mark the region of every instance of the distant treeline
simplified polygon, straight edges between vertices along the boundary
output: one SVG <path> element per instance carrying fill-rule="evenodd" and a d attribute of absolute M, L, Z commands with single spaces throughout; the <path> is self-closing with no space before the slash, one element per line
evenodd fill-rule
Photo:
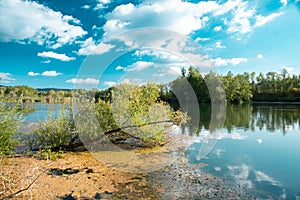
<path fill-rule="evenodd" d="M 265 102 L 300 102 L 300 75 L 289 75 L 286 69 L 283 69 L 281 73 L 269 72 L 264 75 L 263 73 L 256 74 L 255 72 L 234 75 L 232 72 L 228 72 L 226 75 L 220 76 L 212 72 L 203 76 L 196 68 L 190 67 L 188 70 L 182 69 L 181 76 L 168 84 L 161 87 L 161 98 L 175 106 L 179 106 L 176 96 L 172 91 L 176 91 L 176 94 L 185 94 L 187 90 L 186 85 L 184 88 L 184 80 L 187 80 L 193 89 L 197 98 L 199 103 L 203 102 L 208 104 L 211 100 L 211 94 L 216 95 L 222 97 L 222 90 L 225 89 L 226 95 L 226 102 L 231 103 Z M 217 84 L 211 88 L 214 92 L 210 91 L 207 86 L 212 82 Z M 222 87 L 223 89 L 217 88 Z"/>
<path fill-rule="evenodd" d="M 35 102 L 58 103 L 70 103 L 71 101 L 72 94 L 72 90 L 68 89 L 55 89 L 49 88 L 41 89 L 37 89 L 27 86 L 0 86 L 0 96 L 2 100 L 2 101 L 15 102 L 20 101 L 32 103 Z"/>
<path fill-rule="evenodd" d="M 255 102 L 300 102 L 300 75 L 292 75 L 288 74 L 287 70 L 283 69 L 281 73 L 272 72 L 255 74 L 256 72 L 239 74 L 235 75 L 231 72 L 221 76 L 213 72 L 204 75 L 194 67 L 190 67 L 187 71 L 183 67 L 181 71 L 181 76 L 167 84 L 160 84 L 160 99 L 171 104 L 175 108 L 179 108 L 178 95 L 183 96 L 182 100 L 189 101 L 190 91 L 192 89 L 199 103 L 210 103 L 212 100 L 219 101 L 226 99 L 227 103 L 246 103 L 254 101 Z M 16 101 L 21 99 L 25 102 L 38 102 L 61 103 L 69 103 L 73 94 L 73 90 L 67 89 L 35 89 L 28 86 L 0 86 L 0 96 L 4 97 L 7 101 Z M 95 99 L 95 101 L 100 98 L 107 101 L 111 100 L 111 92 L 113 88 L 103 90 L 93 89 L 88 91 L 81 89 L 78 91 Z M 210 92 L 207 85 L 212 84 Z M 210 98 L 213 93 L 214 99 Z M 225 93 L 223 92 L 225 88 Z"/>

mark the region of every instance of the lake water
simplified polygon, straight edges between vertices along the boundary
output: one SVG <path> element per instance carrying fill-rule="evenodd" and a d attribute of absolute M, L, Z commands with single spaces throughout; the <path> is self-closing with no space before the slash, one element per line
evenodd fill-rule
<path fill-rule="evenodd" d="M 204 128 L 209 122 L 209 115 L 202 115 L 201 131 L 199 131 L 200 138 L 198 142 L 194 142 L 189 148 L 187 152 L 187 157 L 190 163 L 198 164 L 202 163 L 205 165 L 202 169 L 214 175 L 238 184 L 242 187 L 246 188 L 252 193 L 263 199 L 300 199 L 300 105 L 269 105 L 258 104 L 254 105 L 248 105 L 228 106 L 226 113 L 226 120 L 224 124 L 224 128 L 214 133 L 210 133 Z M 203 145 L 213 141 L 214 146 L 211 150 L 205 157 L 201 156 Z M 201 105 L 200 109 L 208 109 Z M 207 141 L 205 138 L 211 138 Z"/>
<path fill-rule="evenodd" d="M 206 165 L 202 169 L 214 175 L 225 179 L 230 183 L 235 183 L 247 189 L 250 193 L 257 195 L 260 199 L 300 199 L 300 105 L 253 104 L 255 105 L 242 105 L 228 106 L 226 112 L 226 119 L 224 123 L 224 128 L 212 133 L 207 130 L 209 126 L 210 118 L 210 107 L 207 105 L 200 105 L 201 115 L 198 134 L 193 143 L 189 148 L 186 153 L 189 162 L 195 164 L 202 164 Z M 55 104 L 46 104 L 38 103 L 28 105 L 35 108 L 35 112 L 28 114 L 25 119 L 25 123 L 30 123 L 45 119 L 49 112 L 57 113 L 61 105 Z"/>

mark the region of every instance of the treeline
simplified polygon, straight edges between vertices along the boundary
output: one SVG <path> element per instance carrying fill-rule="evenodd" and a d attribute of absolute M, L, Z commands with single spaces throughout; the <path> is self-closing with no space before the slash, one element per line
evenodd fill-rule
<path fill-rule="evenodd" d="M 56 103 L 71 103 L 72 91 L 67 89 L 37 89 L 27 86 L 0 86 L 0 96 L 2 99 L 2 101 L 15 102 L 19 102 L 19 101 L 31 103 L 37 102 Z"/>
<path fill-rule="evenodd" d="M 211 94 L 222 97 L 221 87 L 226 91 L 226 101 L 229 103 L 244 103 L 260 101 L 273 102 L 277 101 L 294 102 L 300 102 L 300 75 L 289 75 L 286 69 L 283 69 L 281 73 L 269 72 L 265 75 L 263 73 L 255 74 L 256 72 L 239 74 L 235 75 L 231 72 L 229 72 L 225 75 L 221 76 L 211 72 L 209 74 L 203 75 L 196 68 L 190 67 L 188 70 L 182 69 L 181 76 L 168 84 L 161 86 L 161 98 L 165 101 L 176 107 L 180 106 L 176 96 L 173 91 L 176 91 L 177 94 L 185 95 L 187 89 L 184 85 L 184 80 L 187 80 L 190 85 L 193 89 L 199 103 L 209 103 L 211 100 Z M 217 80 L 222 83 L 216 84 L 218 86 L 211 89 L 214 91 L 209 91 L 207 85 L 210 84 L 213 80 Z"/>
<path fill-rule="evenodd" d="M 187 71 L 182 67 L 181 76 L 167 84 L 163 85 L 162 84 L 158 85 L 160 89 L 160 99 L 170 104 L 175 108 L 179 108 L 178 96 L 182 96 L 182 101 L 189 102 L 192 93 L 194 93 L 199 103 L 210 103 L 212 100 L 219 101 L 226 99 L 227 103 L 248 103 L 252 101 L 257 102 L 300 102 L 300 75 L 289 75 L 287 70 L 283 69 L 281 73 L 269 72 L 265 74 L 261 73 L 257 74 L 255 72 L 239 74 L 235 75 L 231 72 L 221 76 L 213 72 L 203 75 L 197 68 L 191 67 Z M 22 99 L 23 102 L 36 102 L 59 103 L 70 103 L 73 92 L 73 90 L 57 89 L 35 89 L 28 86 L 15 86 L 11 87 L 7 86 L 0 86 L 0 96 L 4 98 L 7 101 L 16 101 Z M 104 90 L 93 89 L 88 91 L 79 88 L 80 93 L 94 97 L 96 102 L 99 98 L 106 101 L 110 99 L 112 88 Z M 207 86 L 210 85 L 211 89 Z"/>

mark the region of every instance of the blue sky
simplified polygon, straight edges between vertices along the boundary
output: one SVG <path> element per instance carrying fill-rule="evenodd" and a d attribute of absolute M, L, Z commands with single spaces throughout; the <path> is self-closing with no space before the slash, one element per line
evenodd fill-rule
<path fill-rule="evenodd" d="M 112 43 L 110 39 L 115 36 L 141 28 L 158 28 L 172 31 L 192 40 L 203 49 L 202 55 L 207 55 L 213 65 L 213 69 L 222 74 L 232 71 L 234 73 L 280 71 L 285 68 L 292 74 L 299 74 L 300 70 L 299 54 L 300 50 L 300 0 L 254 0 L 250 1 L 238 0 L 205 1 L 193 0 L 188 1 L 178 0 L 138 0 L 134 1 L 106 0 L 83 0 L 69 1 L 54 0 L 50 1 L 44 0 L 29 1 L 13 0 L 0 0 L 0 72 L 1 84 L 8 85 L 27 85 L 38 88 L 50 87 L 61 88 L 73 88 L 75 83 L 91 87 L 105 88 L 120 82 L 132 81 L 137 82 L 149 81 L 166 82 L 179 75 L 181 67 L 187 67 L 191 64 L 183 58 L 163 50 L 127 48 L 133 45 L 132 41 L 143 41 L 133 36 L 129 39 Z M 111 51 L 117 52 L 122 48 L 126 48 L 127 54 L 121 55 L 107 66 L 103 60 L 111 55 Z M 155 39 L 148 35 L 139 37 L 154 43 Z M 88 63 L 92 63 L 92 70 L 86 66 L 86 71 L 81 70 Z M 210 64 L 200 71 L 210 70 Z M 193 54 L 185 48 L 186 55 Z"/>

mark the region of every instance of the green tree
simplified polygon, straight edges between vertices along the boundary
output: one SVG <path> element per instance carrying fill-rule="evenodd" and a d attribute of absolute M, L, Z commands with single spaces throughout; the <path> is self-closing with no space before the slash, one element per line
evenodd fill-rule
<path fill-rule="evenodd" d="M 87 109 L 86 106 L 80 114 L 79 120 L 87 120 L 93 109 L 98 122 L 93 124 L 91 120 L 85 124 L 78 124 L 79 126 L 80 132 L 85 132 L 85 136 L 87 140 L 96 140 L 100 137 L 103 137 L 96 131 L 100 131 L 96 127 L 98 123 L 102 130 L 102 135 L 106 135 L 113 141 L 125 140 L 131 138 L 146 145 L 162 145 L 166 140 L 166 133 L 169 132 L 174 124 L 186 123 L 188 118 L 185 114 L 179 111 L 173 111 L 168 104 L 159 101 L 159 87 L 155 84 L 151 83 L 146 85 L 140 86 L 129 84 L 122 84 L 115 86 L 111 93 L 111 101 L 105 101 L 100 99 L 92 106 Z"/>

